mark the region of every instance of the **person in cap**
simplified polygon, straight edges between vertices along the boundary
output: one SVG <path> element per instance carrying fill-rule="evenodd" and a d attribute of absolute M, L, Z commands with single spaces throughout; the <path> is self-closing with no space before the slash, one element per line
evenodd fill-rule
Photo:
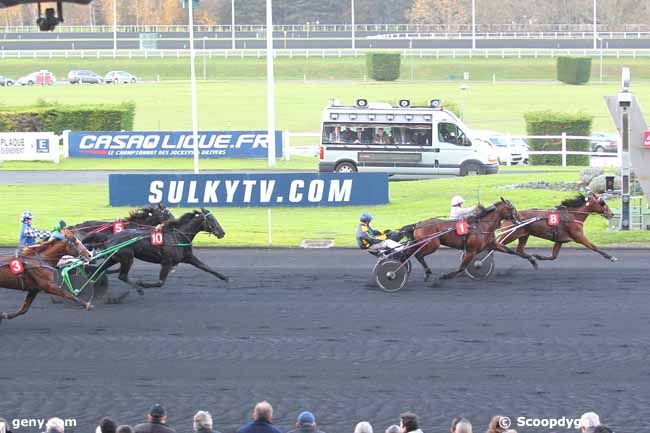
<path fill-rule="evenodd" d="M 453 220 L 460 219 L 466 216 L 474 211 L 475 207 L 464 208 L 464 201 L 463 197 L 457 195 L 451 198 L 451 207 L 450 214 L 449 218 Z"/>
<path fill-rule="evenodd" d="M 23 247 L 30 246 L 35 244 L 37 239 L 49 239 L 52 234 L 48 231 L 42 231 L 35 228 L 31 225 L 33 217 L 32 211 L 27 210 L 23 211 L 20 217 L 21 226 L 19 238 L 19 247 Z"/>
<path fill-rule="evenodd" d="M 370 225 L 373 218 L 370 214 L 366 212 L 361 215 L 359 224 L 356 231 L 356 237 L 358 245 L 361 249 L 366 249 L 372 251 L 376 251 L 384 249 L 393 249 L 402 245 L 388 237 L 388 231 L 383 232 L 373 229 Z"/>
<path fill-rule="evenodd" d="M 134 428 L 134 433 L 175 433 L 175 430 L 171 428 L 167 425 L 167 414 L 165 408 L 159 404 L 155 404 L 151 407 L 147 418 L 147 422 L 136 425 Z"/>
<path fill-rule="evenodd" d="M 298 416 L 295 429 L 290 431 L 289 433 L 324 433 L 317 428 L 315 416 L 311 412 L 307 411 L 302 411 Z"/>
<path fill-rule="evenodd" d="M 276 426 L 272 424 L 273 410 L 271 404 L 266 401 L 263 401 L 256 404 L 252 416 L 253 421 L 245 425 L 239 429 L 238 433 L 282 433 Z"/>

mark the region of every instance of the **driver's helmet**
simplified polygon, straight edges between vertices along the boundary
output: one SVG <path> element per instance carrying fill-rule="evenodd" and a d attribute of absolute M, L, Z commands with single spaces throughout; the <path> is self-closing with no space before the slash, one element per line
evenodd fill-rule
<path fill-rule="evenodd" d="M 368 223 L 372 220 L 372 215 L 370 215 L 370 214 L 366 212 L 361 215 L 360 220 L 361 222 Z"/>
<path fill-rule="evenodd" d="M 32 212 L 28 210 L 26 210 L 21 213 L 20 220 L 21 222 L 25 222 L 25 220 L 34 218 L 33 217 Z"/>
<path fill-rule="evenodd" d="M 62 230 L 63 228 L 67 227 L 67 224 L 62 220 L 61 220 L 54 226 L 53 231 L 57 232 Z"/>
<path fill-rule="evenodd" d="M 457 195 L 451 198 L 451 205 L 452 207 L 461 206 L 463 203 L 464 205 L 464 200 L 461 196 Z"/>

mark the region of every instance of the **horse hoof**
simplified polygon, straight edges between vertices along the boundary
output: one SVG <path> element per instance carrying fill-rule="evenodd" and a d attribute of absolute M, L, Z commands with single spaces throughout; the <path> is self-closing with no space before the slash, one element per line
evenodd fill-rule
<path fill-rule="evenodd" d="M 538 270 L 538 265 L 536 261 L 534 260 L 533 260 L 530 262 L 534 269 L 537 270 Z"/>
<path fill-rule="evenodd" d="M 440 287 L 442 283 L 440 278 L 436 277 L 437 278 L 434 278 L 430 285 L 431 288 L 436 288 Z"/>
<path fill-rule="evenodd" d="M 88 311 L 89 311 L 93 309 L 94 307 L 95 306 L 89 303 L 87 303 L 85 308 L 87 312 Z"/>
<path fill-rule="evenodd" d="M 610 261 L 613 262 L 617 262 L 619 259 L 615 257 L 611 256 L 613 257 L 610 257 Z"/>
<path fill-rule="evenodd" d="M 139 295 L 144 296 L 144 290 L 141 288 L 137 288 L 136 290 Z"/>
<path fill-rule="evenodd" d="M 227 283 L 230 282 L 230 277 L 226 276 L 225 276 L 223 280 L 223 281 Z"/>
<path fill-rule="evenodd" d="M 427 273 L 425 273 L 424 282 L 430 281 L 429 280 L 431 277 L 431 273 L 429 272 Z"/>

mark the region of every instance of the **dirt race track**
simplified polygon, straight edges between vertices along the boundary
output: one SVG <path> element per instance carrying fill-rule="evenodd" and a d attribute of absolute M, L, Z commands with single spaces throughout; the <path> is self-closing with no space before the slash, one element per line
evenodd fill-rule
<path fill-rule="evenodd" d="M 212 412 L 217 430 L 230 433 L 247 419 L 253 403 L 266 398 L 275 406 L 277 424 L 283 429 L 291 428 L 300 409 L 314 410 L 321 428 L 328 433 L 351 433 L 356 422 L 369 419 L 378 433 L 397 420 L 399 412 L 410 409 L 421 415 L 424 433 L 446 432 L 451 417 L 461 413 L 475 424 L 474 432 L 483 433 L 490 417 L 498 413 L 513 418 L 574 417 L 593 409 L 618 432 L 650 431 L 650 293 L 648 288 L 650 250 L 613 250 L 620 261 L 613 264 L 586 250 L 563 250 L 558 261 L 542 263 L 537 273 L 523 260 L 497 256 L 497 276 L 481 284 L 464 277 L 434 289 L 422 283 L 423 272 L 417 266 L 406 289 L 393 295 L 376 290 L 371 275 L 373 257 L 355 250 L 220 249 L 197 252 L 205 261 L 233 278 L 228 285 L 186 265 L 180 265 L 163 289 L 148 289 L 143 298 L 133 292 L 121 305 L 98 304 L 90 313 L 40 297 L 28 315 L 0 324 L 0 416 L 8 419 L 60 417 L 77 419 L 76 432 L 93 432 L 95 420 L 107 414 L 129 425 L 140 421 L 151 404 L 159 401 L 169 409 L 170 423 L 179 433 L 191 431 L 191 417 L 198 408 Z M 458 252 L 442 251 L 428 259 L 434 268 L 449 270 L 459 261 Z M 0 311 L 14 311 L 22 301 L 23 294 L 0 289 Z M 132 275 L 137 279 L 157 276 L 157 267 L 137 262 Z M 550 431 L 513 425 L 519 432 Z M 112 276 L 110 285 L 121 290 L 124 286 Z M 35 432 L 25 427 L 14 432 Z"/>

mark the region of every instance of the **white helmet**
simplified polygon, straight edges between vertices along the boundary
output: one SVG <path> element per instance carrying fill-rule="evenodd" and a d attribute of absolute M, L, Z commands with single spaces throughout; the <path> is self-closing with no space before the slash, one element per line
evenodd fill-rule
<path fill-rule="evenodd" d="M 458 206 L 463 204 L 464 203 L 464 199 L 461 196 L 457 195 L 451 199 L 451 206 Z"/>
<path fill-rule="evenodd" d="M 23 211 L 20 217 L 20 221 L 23 222 L 27 219 L 32 219 L 32 212 L 28 210 L 24 210 L 26 211 Z"/>

